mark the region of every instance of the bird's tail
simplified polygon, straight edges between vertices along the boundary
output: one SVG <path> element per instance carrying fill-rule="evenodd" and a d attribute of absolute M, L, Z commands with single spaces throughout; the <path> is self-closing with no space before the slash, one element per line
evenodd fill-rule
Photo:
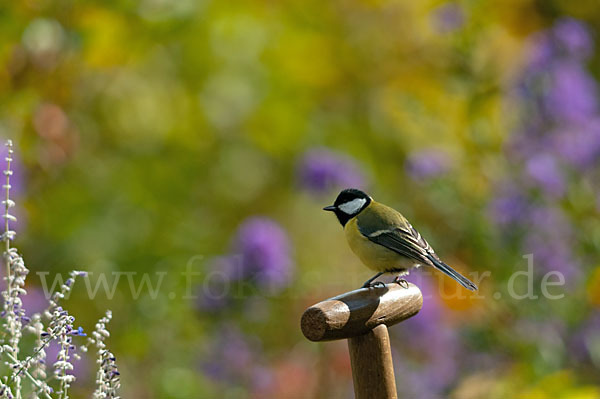
<path fill-rule="evenodd" d="M 434 267 L 454 279 L 458 282 L 464 287 L 472 291 L 474 291 L 478 289 L 476 285 L 453 269 L 453 268 L 446 264 L 442 261 L 437 259 L 434 256 L 428 255 L 427 256 L 433 263 Z"/>

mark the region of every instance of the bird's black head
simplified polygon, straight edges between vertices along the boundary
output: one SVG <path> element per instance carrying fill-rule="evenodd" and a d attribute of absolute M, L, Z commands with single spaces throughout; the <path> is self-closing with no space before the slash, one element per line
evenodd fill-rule
<path fill-rule="evenodd" d="M 357 189 L 349 188 L 340 192 L 333 205 L 322 208 L 327 211 L 333 211 L 342 225 L 343 227 L 352 218 L 357 215 L 371 203 L 372 199 L 367 194 L 362 191 Z"/>

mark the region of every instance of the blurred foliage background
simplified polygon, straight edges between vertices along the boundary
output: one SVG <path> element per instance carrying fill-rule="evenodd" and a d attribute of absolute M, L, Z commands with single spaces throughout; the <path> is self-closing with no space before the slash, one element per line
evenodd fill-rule
<path fill-rule="evenodd" d="M 119 361 L 124 398 L 350 398 L 353 394 L 346 343 L 311 344 L 301 334 L 298 323 L 303 309 L 315 302 L 358 287 L 371 273 L 350 253 L 337 220 L 320 209 L 333 201 L 339 189 L 354 185 L 403 212 L 447 262 L 463 272 L 491 273 L 480 282 L 480 294 L 469 295 L 445 278 L 415 270 L 408 279 L 419 283 L 427 299 L 418 316 L 391 329 L 398 386 L 403 398 L 600 398 L 600 263 L 599 185 L 600 127 L 598 32 L 600 9 L 594 0 L 427 1 L 371 0 L 221 2 L 184 0 L 98 1 L 26 0 L 0 4 L 0 137 L 14 139 L 18 154 L 17 244 L 31 270 L 26 305 L 34 309 L 44 287 L 37 272 L 49 272 L 48 281 L 75 268 L 91 272 L 91 286 L 103 272 L 115 296 L 101 288 L 92 299 L 80 280 L 67 304 L 86 330 L 110 307 L 114 313 L 109 344 Z M 509 279 L 516 271 L 527 270 L 526 254 L 533 254 L 533 293 L 538 299 L 521 299 L 508 295 Z M 94 380 L 90 359 L 82 359 L 74 397 L 87 397 Z M 559 300 L 542 295 L 541 284 L 546 272 L 561 271 L 566 284 L 547 289 Z M 144 272 L 157 293 L 141 287 Z M 516 292 L 527 292 L 526 279 L 521 275 Z"/>

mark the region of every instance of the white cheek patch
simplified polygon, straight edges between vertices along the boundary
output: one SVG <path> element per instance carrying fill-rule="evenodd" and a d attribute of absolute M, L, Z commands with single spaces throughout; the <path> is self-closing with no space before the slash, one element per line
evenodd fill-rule
<path fill-rule="evenodd" d="M 351 215 L 357 213 L 363 206 L 367 201 L 366 199 L 362 198 L 357 198 L 353 200 L 342 204 L 338 206 L 339 209 L 345 213 L 349 215 Z"/>

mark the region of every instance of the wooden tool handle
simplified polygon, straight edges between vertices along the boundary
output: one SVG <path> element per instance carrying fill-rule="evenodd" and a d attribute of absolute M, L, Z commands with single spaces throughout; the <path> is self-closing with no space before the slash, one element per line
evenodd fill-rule
<path fill-rule="evenodd" d="M 352 370 L 355 395 L 355 399 L 397 399 L 397 396 L 391 350 L 389 339 L 388 330 L 385 325 L 379 325 L 372 330 L 365 334 L 351 338 L 348 341 Z"/>
<path fill-rule="evenodd" d="M 391 283 L 381 287 L 364 288 L 349 292 L 333 298 L 328 299 L 312 306 L 305 311 L 301 319 L 301 329 L 306 338 L 312 341 L 327 341 L 355 337 L 367 333 L 379 325 L 391 326 L 418 313 L 422 306 L 422 295 L 417 286 L 409 283 L 407 288 L 395 283 Z"/>

